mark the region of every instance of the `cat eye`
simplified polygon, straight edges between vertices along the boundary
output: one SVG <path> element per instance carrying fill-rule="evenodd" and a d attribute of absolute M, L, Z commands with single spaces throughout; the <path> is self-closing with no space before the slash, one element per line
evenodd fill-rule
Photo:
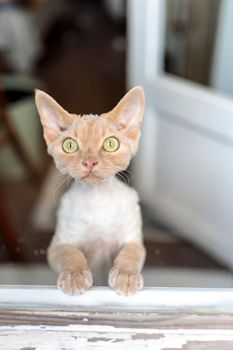
<path fill-rule="evenodd" d="M 65 139 L 62 146 L 64 151 L 67 153 L 71 154 L 72 153 L 76 152 L 78 149 L 78 144 L 75 140 L 71 138 L 66 138 L 68 139 Z"/>
<path fill-rule="evenodd" d="M 103 143 L 103 149 L 107 152 L 114 152 L 118 150 L 120 145 L 120 144 L 117 138 L 113 137 L 109 137 L 105 139 Z"/>

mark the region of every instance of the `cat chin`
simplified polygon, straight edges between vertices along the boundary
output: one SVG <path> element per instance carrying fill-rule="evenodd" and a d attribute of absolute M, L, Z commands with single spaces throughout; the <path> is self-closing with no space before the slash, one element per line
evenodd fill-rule
<path fill-rule="evenodd" d="M 89 184 L 93 184 L 94 185 L 99 184 L 104 182 L 104 178 L 99 177 L 93 174 L 89 174 L 89 175 L 85 177 L 82 179 L 80 180 Z"/>

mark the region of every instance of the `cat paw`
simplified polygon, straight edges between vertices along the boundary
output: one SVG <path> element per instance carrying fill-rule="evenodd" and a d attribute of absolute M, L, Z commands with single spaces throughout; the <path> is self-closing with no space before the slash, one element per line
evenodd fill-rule
<path fill-rule="evenodd" d="M 91 272 L 89 268 L 86 268 L 79 271 L 67 271 L 60 273 L 58 278 L 57 283 L 58 288 L 68 295 L 75 295 L 84 293 L 84 292 L 92 286 L 93 282 L 92 276 Z"/>
<path fill-rule="evenodd" d="M 141 274 L 141 273 L 136 272 L 132 272 L 121 270 L 117 268 L 114 267 L 110 270 L 109 275 L 109 280 L 108 280 L 110 287 L 116 291 L 116 293 L 122 295 L 127 296 L 135 294 L 137 291 L 143 288 L 143 278 Z"/>

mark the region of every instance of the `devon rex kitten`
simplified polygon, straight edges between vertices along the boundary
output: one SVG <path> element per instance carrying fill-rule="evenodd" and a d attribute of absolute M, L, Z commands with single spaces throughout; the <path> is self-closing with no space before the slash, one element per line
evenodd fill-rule
<path fill-rule="evenodd" d="M 82 116 L 68 113 L 52 98 L 47 94 L 39 90 L 36 91 L 36 103 L 44 130 L 44 135 L 48 148 L 48 152 L 54 159 L 56 165 L 61 173 L 70 175 L 75 181 L 62 198 L 60 205 L 56 230 L 48 250 L 48 260 L 51 267 L 59 273 L 57 285 L 64 293 L 72 295 L 83 293 L 93 285 L 92 272 L 101 260 L 106 259 L 113 261 L 113 266 L 110 270 L 108 280 L 111 287 L 119 294 L 128 295 L 136 293 L 143 285 L 143 279 L 140 273 L 145 259 L 145 251 L 142 240 L 142 224 L 137 192 L 119 180 L 115 175 L 119 172 L 127 168 L 131 159 L 136 154 L 140 133 L 140 127 L 144 110 L 144 93 L 142 88 L 136 87 L 127 93 L 114 109 L 99 116 L 90 114 Z"/>

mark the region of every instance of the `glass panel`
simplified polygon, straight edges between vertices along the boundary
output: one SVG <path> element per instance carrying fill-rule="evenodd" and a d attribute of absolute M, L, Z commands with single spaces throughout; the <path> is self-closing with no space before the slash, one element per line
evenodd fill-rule
<path fill-rule="evenodd" d="M 2 1 L 0 3 L 0 170 L 0 266 L 1 284 L 47 284 L 56 283 L 56 274 L 49 268 L 46 257 L 47 248 L 54 233 L 56 221 L 56 213 L 62 194 L 72 186 L 72 179 L 59 173 L 55 168 L 52 158 L 48 156 L 40 121 L 35 105 L 34 88 L 46 91 L 70 112 L 80 114 L 91 112 L 95 114 L 109 111 L 125 93 L 125 84 L 126 28 L 125 5 L 123 1 L 113 3 L 99 0 L 63 1 Z"/>
<path fill-rule="evenodd" d="M 115 106 L 125 93 L 126 71 L 126 10 L 125 1 L 119 0 L 41 1 L 0 1 L 0 70 L 1 74 L 0 97 L 0 264 L 1 284 L 56 284 L 57 275 L 48 265 L 46 255 L 47 249 L 54 234 L 57 219 L 56 212 L 62 197 L 75 183 L 71 174 L 64 169 L 65 175 L 58 172 L 55 167 L 52 158 L 48 156 L 40 120 L 34 103 L 34 88 L 45 90 L 71 113 L 83 114 L 88 113 L 99 114 L 107 112 Z M 156 221 L 146 206 L 142 202 L 142 209 L 147 257 L 144 273 L 146 286 L 185 286 L 226 287 L 233 286 L 233 279 L 227 267 L 200 247 L 186 241 L 170 227 L 162 225 L 158 217 Z M 212 66 L 221 2 L 216 0 L 195 1 L 167 0 L 167 33 L 165 63 L 166 71 L 179 76 L 207 85 L 214 80 L 216 88 L 220 82 L 218 73 L 213 80 Z M 92 225 L 93 235 L 88 245 L 90 249 L 89 256 L 105 257 L 108 253 L 116 253 L 121 247 L 120 237 L 123 231 L 120 215 L 125 213 L 120 207 L 113 226 L 117 228 L 111 242 L 99 239 L 100 231 L 98 227 Z M 130 169 L 119 173 L 119 179 L 131 185 L 135 176 Z M 109 267 L 105 263 L 95 277 L 95 284 L 104 284 L 102 274 L 109 271 Z M 101 213 L 103 222 L 108 224 L 109 211 L 114 202 L 110 200 L 110 205 L 106 205 Z M 149 128 L 145 129 L 146 136 L 154 141 L 156 129 Z M 56 132 L 64 132 L 66 136 L 76 136 L 67 134 L 66 125 L 58 125 Z M 87 136 L 87 142 L 92 141 L 94 149 L 98 143 L 92 140 L 97 135 L 94 133 Z M 55 113 L 50 113 L 47 121 L 53 125 Z M 216 59 L 216 71 L 221 71 L 221 60 Z M 122 122 L 114 132 L 118 132 L 126 126 Z M 117 140 L 113 139 L 108 146 L 111 150 Z M 133 129 L 131 136 L 137 138 L 137 130 Z M 137 248 L 133 247 L 129 255 L 134 254 Z M 71 208 L 76 205 L 76 196 Z M 86 209 L 86 215 L 93 214 Z M 117 193 L 116 198 L 120 199 L 121 195 Z M 123 114 L 129 113 L 127 107 Z M 86 205 L 85 200 L 80 208 Z M 78 165 L 74 160 L 74 168 Z M 84 252 L 89 249 L 82 247 Z M 58 147 L 60 153 L 63 147 Z M 72 261 L 77 258 L 74 254 Z M 114 157 L 113 153 L 108 157 Z"/>
<path fill-rule="evenodd" d="M 166 73 L 167 72 L 194 82 L 213 87 L 223 92 L 233 94 L 232 74 L 231 63 L 230 63 L 233 46 L 231 38 L 231 34 L 233 30 L 232 17 L 233 5 L 231 1 L 211 0 L 166 0 L 166 36 L 164 64 Z"/>

